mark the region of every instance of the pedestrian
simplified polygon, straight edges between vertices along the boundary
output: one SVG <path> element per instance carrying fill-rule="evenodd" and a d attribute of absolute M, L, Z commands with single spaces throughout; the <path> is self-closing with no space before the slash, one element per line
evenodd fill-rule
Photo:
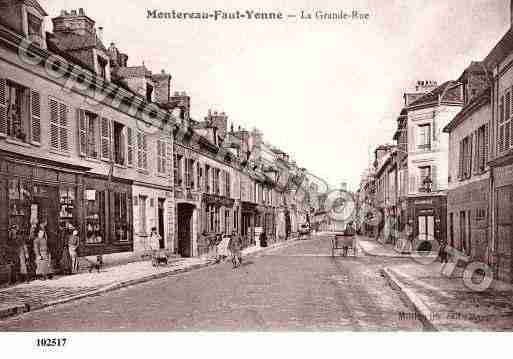
<path fill-rule="evenodd" d="M 346 236 L 353 237 L 355 234 L 355 232 L 352 221 L 351 223 L 350 221 L 346 226 L 345 230 L 344 231 L 344 236 Z M 347 256 L 349 247 L 348 246 L 346 242 L 346 240 L 343 246 L 343 256 Z"/>
<path fill-rule="evenodd" d="M 17 225 L 13 225 L 11 228 L 9 237 L 10 241 L 10 245 L 11 261 L 14 265 L 11 280 L 12 285 L 18 281 L 18 280 L 25 281 L 29 278 L 28 273 L 29 253 L 24 239 Z"/>
<path fill-rule="evenodd" d="M 441 263 L 448 263 L 447 243 L 446 241 L 447 240 L 442 240 L 440 244 L 440 246 L 438 256 L 440 260 Z"/>
<path fill-rule="evenodd" d="M 36 276 L 44 280 L 51 278 L 52 273 L 51 268 L 51 255 L 48 248 L 48 243 L 46 233 L 43 226 L 39 226 L 37 232 L 37 236 L 34 241 L 33 245 L 36 258 Z"/>
<path fill-rule="evenodd" d="M 242 258 L 241 257 L 241 240 L 237 233 L 234 230 L 230 239 L 229 245 L 229 249 L 232 255 L 232 259 L 233 267 L 234 268 L 240 267 Z"/>
<path fill-rule="evenodd" d="M 71 258 L 69 250 L 68 239 L 71 234 L 72 226 L 66 223 L 66 227 L 62 228 L 60 235 L 61 237 L 60 241 L 59 241 L 62 246 L 61 256 L 60 261 L 60 266 L 62 273 L 66 275 L 70 275 L 72 271 L 72 265 Z"/>
<path fill-rule="evenodd" d="M 79 266 L 78 260 L 77 251 L 79 245 L 79 241 L 78 230 L 74 229 L 73 230 L 67 241 L 69 254 L 71 263 L 71 274 L 76 273 L 78 272 Z"/>
<path fill-rule="evenodd" d="M 265 234 L 265 230 L 262 230 L 261 235 L 260 233 L 259 239 L 261 247 L 266 247 L 268 246 L 266 232 Z"/>

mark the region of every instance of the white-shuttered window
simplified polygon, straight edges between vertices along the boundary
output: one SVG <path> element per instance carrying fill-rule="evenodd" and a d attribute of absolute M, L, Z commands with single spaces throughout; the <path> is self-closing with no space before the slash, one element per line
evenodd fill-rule
<path fill-rule="evenodd" d="M 50 119 L 50 147 L 55 150 L 63 152 L 67 152 L 69 150 L 68 139 L 68 118 L 69 110 L 67 105 L 55 99 L 56 98 L 49 97 Z"/>
<path fill-rule="evenodd" d="M 141 131 L 137 131 L 137 167 L 142 170 L 147 170 L 148 168 L 148 154 L 147 137 L 145 133 Z"/>
<path fill-rule="evenodd" d="M 497 152 L 500 156 L 504 151 L 505 152 L 513 148 L 513 108 L 512 110 L 513 102 L 511 90 L 512 89 L 508 89 L 503 96 L 502 95 L 499 101 L 499 120 L 497 126 Z"/>
<path fill-rule="evenodd" d="M 166 174 L 167 172 L 167 143 L 164 139 L 159 139 L 157 142 L 157 170 L 159 174 Z"/>
<path fill-rule="evenodd" d="M 126 128 L 127 140 L 127 166 L 129 167 L 133 167 L 135 154 L 135 142 L 134 131 L 129 127 Z"/>
<path fill-rule="evenodd" d="M 13 82 L 4 78 L 0 78 L 0 135 L 7 136 L 15 140 L 39 145 L 41 141 L 41 96 L 39 92 Z"/>

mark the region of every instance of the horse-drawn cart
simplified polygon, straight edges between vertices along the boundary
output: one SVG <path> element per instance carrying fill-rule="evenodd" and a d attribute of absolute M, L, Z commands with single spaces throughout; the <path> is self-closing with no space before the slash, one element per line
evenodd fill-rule
<path fill-rule="evenodd" d="M 334 233 L 331 239 L 332 246 L 331 256 L 334 257 L 336 250 L 342 250 L 342 256 L 347 256 L 350 250 L 354 256 L 357 256 L 357 240 L 355 235 L 349 235 L 342 233 Z"/>

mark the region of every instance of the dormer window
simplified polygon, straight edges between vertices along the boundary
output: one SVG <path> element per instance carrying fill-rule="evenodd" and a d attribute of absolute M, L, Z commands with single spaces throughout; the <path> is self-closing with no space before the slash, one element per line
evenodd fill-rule
<path fill-rule="evenodd" d="M 46 48 L 44 39 L 43 24 L 43 15 L 33 8 L 25 6 L 23 14 L 23 30 L 28 40 L 32 42 L 35 45 L 42 48 Z"/>
<path fill-rule="evenodd" d="M 152 85 L 148 84 L 147 83 L 146 90 L 146 98 L 147 102 L 152 102 L 152 98 L 153 92 L 154 89 Z"/>
<path fill-rule="evenodd" d="M 97 57 L 98 65 L 98 72 L 99 76 L 103 78 L 103 79 L 107 79 L 107 70 L 108 60 L 107 60 L 100 56 Z"/>

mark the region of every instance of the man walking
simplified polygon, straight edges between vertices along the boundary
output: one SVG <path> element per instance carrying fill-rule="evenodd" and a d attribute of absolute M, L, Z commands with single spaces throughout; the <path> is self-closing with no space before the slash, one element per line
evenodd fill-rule
<path fill-rule="evenodd" d="M 241 264 L 242 259 L 241 252 L 241 239 L 236 232 L 237 231 L 233 231 L 232 234 L 229 244 L 229 249 L 232 255 L 232 259 L 233 267 L 234 269 L 240 266 Z"/>

